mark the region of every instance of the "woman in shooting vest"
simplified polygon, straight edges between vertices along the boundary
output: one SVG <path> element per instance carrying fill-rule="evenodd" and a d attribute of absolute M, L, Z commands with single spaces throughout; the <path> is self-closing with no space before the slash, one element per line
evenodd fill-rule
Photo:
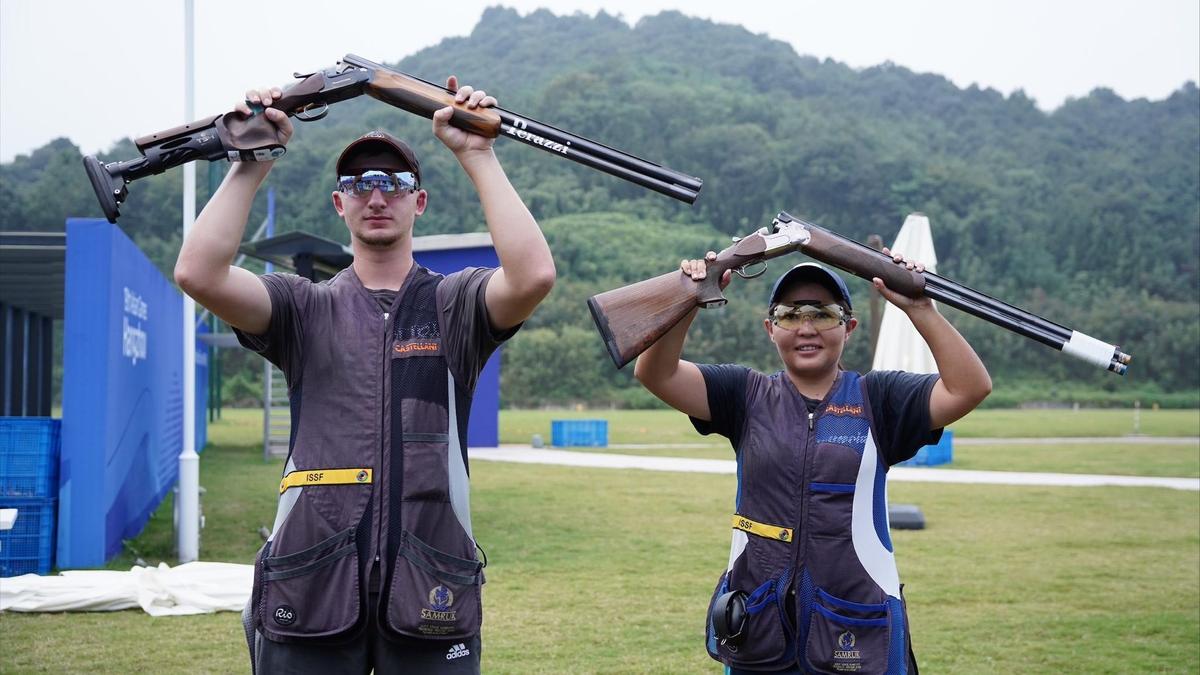
<path fill-rule="evenodd" d="M 872 281 L 887 300 L 905 312 L 929 346 L 942 376 L 878 370 L 863 375 L 840 368 L 841 353 L 857 326 L 847 286 L 837 274 L 811 262 L 793 267 L 773 285 L 763 326 L 784 368 L 771 376 L 739 365 L 698 365 L 679 358 L 695 310 L 639 357 L 634 374 L 645 387 L 672 407 L 689 415 L 699 433 L 726 435 L 736 452 L 738 481 L 729 564 L 717 583 L 706 620 L 707 651 L 732 672 L 915 674 L 905 607 L 889 534 L 885 485 L 888 467 L 912 457 L 921 446 L 938 441 L 943 427 L 967 414 L 991 392 L 990 376 L 971 347 L 926 298 L 911 299 L 890 290 L 878 277 Z M 680 269 L 697 281 L 706 277 L 706 260 L 684 260 Z M 894 255 L 895 261 L 919 272 L 924 267 Z"/>

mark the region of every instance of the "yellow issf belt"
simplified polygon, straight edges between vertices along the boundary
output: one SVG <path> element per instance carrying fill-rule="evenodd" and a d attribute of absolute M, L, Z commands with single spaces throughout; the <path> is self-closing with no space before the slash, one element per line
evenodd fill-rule
<path fill-rule="evenodd" d="M 732 524 L 734 529 L 740 530 L 766 538 L 786 542 L 790 542 L 793 538 L 793 529 L 756 522 L 738 514 L 734 514 L 732 518 Z"/>
<path fill-rule="evenodd" d="M 281 494 L 289 488 L 322 485 L 372 484 L 372 468 L 342 468 L 340 469 L 323 469 L 299 471 L 294 471 L 285 475 L 281 481 L 280 488 Z"/>

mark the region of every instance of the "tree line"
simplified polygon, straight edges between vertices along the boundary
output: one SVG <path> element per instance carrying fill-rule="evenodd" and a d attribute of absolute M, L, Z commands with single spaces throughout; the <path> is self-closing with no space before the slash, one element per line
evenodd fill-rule
<path fill-rule="evenodd" d="M 504 351 L 503 398 L 505 405 L 646 405 L 648 400 L 628 373 L 613 370 L 589 317 L 584 300 L 595 293 L 660 273 L 765 225 L 783 209 L 860 242 L 877 233 L 890 244 L 908 212 L 921 211 L 930 216 L 941 274 L 1080 331 L 1120 344 L 1136 357 L 1127 377 L 1115 377 L 953 310 L 945 311 L 988 363 L 1002 401 L 1005 388 L 1051 398 L 1066 395 L 1122 403 L 1133 397 L 1196 404 L 1200 379 L 1200 90 L 1189 82 L 1162 101 L 1126 100 L 1102 88 L 1046 114 L 1021 92 L 1006 95 L 889 64 L 862 69 L 798 54 L 788 45 L 741 29 L 666 12 L 629 25 L 612 16 L 558 15 L 491 8 L 467 37 L 449 39 L 400 61 L 397 69 L 437 82 L 449 73 L 494 94 L 511 110 L 706 179 L 700 199 L 692 207 L 515 143 L 497 142 L 502 163 L 549 238 L 559 270 L 558 287 Z M 452 157 L 429 132 L 429 121 L 364 98 L 337 104 L 323 121 L 302 125 L 268 181 L 278 194 L 278 231 L 303 230 L 344 242 L 348 234 L 329 206 L 334 160 L 347 141 L 380 127 L 410 140 L 420 158 L 431 207 L 416 225 L 416 235 L 483 230 L 483 219 L 474 192 Z M 61 230 L 66 217 L 100 215 L 74 145 L 61 138 L 0 167 L 0 227 L 9 230 Z M 735 281 L 727 308 L 703 312 L 686 349 L 688 358 L 775 367 L 775 356 L 760 327 L 769 280 Z M 120 225 L 168 275 L 179 246 L 180 181 L 177 171 L 132 183 Z M 846 366 L 869 367 L 869 340 L 852 338 Z M 104 161 L 128 159 L 138 154 L 128 138 L 100 155 Z M 198 174 L 200 204 L 220 178 L 218 164 L 210 182 L 203 164 Z M 250 222 L 262 219 L 266 200 L 261 194 Z M 853 294 L 864 299 L 868 285 L 851 279 Z M 789 261 L 777 261 L 766 277 L 779 273 Z"/>

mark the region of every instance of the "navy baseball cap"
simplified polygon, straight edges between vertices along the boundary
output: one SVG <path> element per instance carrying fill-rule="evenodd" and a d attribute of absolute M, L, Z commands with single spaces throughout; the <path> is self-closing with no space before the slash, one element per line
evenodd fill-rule
<path fill-rule="evenodd" d="M 834 295 L 836 300 L 848 311 L 852 311 L 849 291 L 843 279 L 836 273 L 816 263 L 807 262 L 796 265 L 779 277 L 773 285 L 769 299 L 769 306 L 776 304 L 782 291 L 787 287 L 802 282 L 813 282 L 824 286 Z"/>
<path fill-rule="evenodd" d="M 408 144 L 396 137 L 384 131 L 376 130 L 363 135 L 346 146 L 336 162 L 336 172 L 339 177 L 345 175 L 356 175 L 367 169 L 373 169 L 391 171 L 411 171 L 420 184 L 420 166 L 415 154 Z"/>

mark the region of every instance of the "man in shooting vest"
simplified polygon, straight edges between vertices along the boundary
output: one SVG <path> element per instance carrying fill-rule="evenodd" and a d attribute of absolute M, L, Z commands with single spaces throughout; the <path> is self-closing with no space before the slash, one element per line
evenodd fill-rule
<path fill-rule="evenodd" d="M 452 152 L 476 188 L 501 267 L 494 269 L 469 268 L 443 277 L 416 264 L 412 256 L 414 220 L 426 210 L 429 196 L 421 186 L 421 168 L 410 146 L 384 132 L 372 132 L 350 143 L 337 160 L 332 205 L 349 230 L 355 261 L 329 281 L 315 284 L 292 274 L 255 275 L 230 264 L 241 241 L 254 194 L 272 168 L 272 162 L 237 162 L 184 241 L 174 274 L 183 290 L 236 329 L 240 342 L 281 368 L 287 379 L 292 415 L 292 433 L 273 530 L 256 561 L 252 598 L 243 616 L 254 670 L 266 673 L 479 672 L 482 568 L 470 520 L 466 443 L 467 417 L 477 376 L 491 353 L 514 333 L 554 285 L 555 271 L 548 244 L 496 159 L 491 140 L 450 126 L 451 106 L 433 114 L 433 133 Z M 451 78 L 447 81 L 457 106 L 468 109 L 495 106 L 495 99 Z M 293 128 L 285 113 L 265 109 L 281 145 L 291 137 Z M 268 106 L 282 94 L 275 89 L 247 92 L 247 102 Z"/>
<path fill-rule="evenodd" d="M 783 364 L 782 370 L 770 376 L 739 365 L 698 365 L 679 358 L 695 310 L 640 356 L 634 374 L 656 397 L 689 416 L 699 432 L 726 435 L 736 452 L 738 480 L 729 564 L 716 585 L 707 619 L 706 645 L 710 655 L 728 666 L 728 672 L 837 673 L 915 673 L 906 613 L 888 530 L 885 484 L 888 467 L 913 456 L 922 445 L 938 441 L 943 427 L 968 413 L 991 392 L 990 376 L 970 346 L 925 297 L 914 300 L 889 290 L 878 277 L 872 281 L 887 300 L 906 312 L 930 347 L 942 376 L 894 372 L 857 373 L 841 369 L 842 350 L 857 326 L 846 284 L 837 274 L 811 262 L 793 267 L 774 283 L 763 325 Z M 684 260 L 680 269 L 697 281 L 706 277 L 705 260 Z M 921 272 L 922 266 L 894 256 L 894 261 Z"/>

